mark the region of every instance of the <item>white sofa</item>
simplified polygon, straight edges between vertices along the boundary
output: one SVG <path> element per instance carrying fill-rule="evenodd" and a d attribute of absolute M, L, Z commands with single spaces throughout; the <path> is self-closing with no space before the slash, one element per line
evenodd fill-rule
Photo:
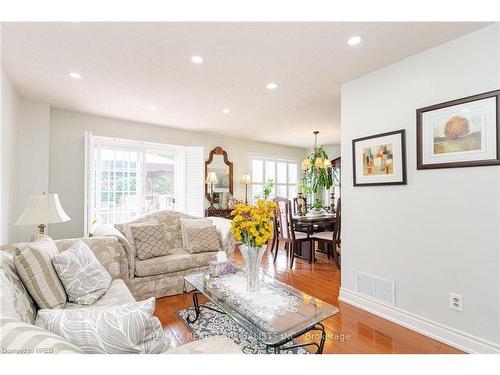
<path fill-rule="evenodd" d="M 94 235 L 98 236 L 115 238 L 123 248 L 115 250 L 126 256 L 129 271 L 127 283 L 134 297 L 140 300 L 153 296 L 157 298 L 179 294 L 188 291 L 183 278 L 187 275 L 200 272 L 208 268 L 208 262 L 215 259 L 216 252 L 206 252 L 191 254 L 182 247 L 181 227 L 180 218 L 196 218 L 180 212 L 165 210 L 161 210 L 137 218 L 127 223 L 117 224 L 113 227 L 109 225 L 99 225 L 94 228 Z M 144 223 L 146 222 L 164 223 L 167 232 L 169 255 L 143 260 L 137 258 L 135 248 L 129 240 L 131 236 L 128 225 L 134 223 Z M 229 257 L 233 256 L 235 244 L 231 229 L 230 220 L 218 217 L 209 217 L 217 228 L 222 248 Z"/>
<path fill-rule="evenodd" d="M 165 273 L 142 277 L 136 276 L 136 263 L 134 254 L 123 236 L 109 228 L 102 228 L 106 235 L 87 238 L 58 240 L 54 241 L 60 251 L 65 251 L 78 240 L 85 242 L 112 277 L 112 284 L 106 293 L 88 308 L 99 306 L 114 306 L 120 304 L 133 302 L 153 296 L 158 297 L 172 294 L 181 293 L 186 289 L 180 281 L 187 273 L 198 272 L 206 267 L 208 263 L 201 263 L 197 260 L 192 262 L 190 267 L 181 267 L 175 270 L 169 268 Z M 36 308 L 19 279 L 13 265 L 13 256 L 16 248 L 24 244 L 9 244 L 0 247 L 2 254 L 0 266 L 8 271 L 2 279 L 2 303 L 0 317 L 1 338 L 0 347 L 3 353 L 16 352 L 27 353 L 36 352 L 37 347 L 48 348 L 50 344 L 59 341 L 58 345 L 53 345 L 52 352 L 79 352 L 78 348 L 72 348 L 71 344 L 64 345 L 59 342 L 63 339 L 33 325 L 36 315 Z M 225 337 L 213 337 L 190 343 L 172 350 L 168 353 L 241 353 L 239 347 L 231 340 Z M 186 257 L 179 252 L 178 255 L 170 255 L 172 262 L 179 262 Z M 64 308 L 69 309 L 83 306 L 67 303 Z M 225 246 L 234 246 L 229 238 L 224 238 Z M 225 228 L 226 223 L 220 223 L 221 228 Z M 221 229 L 221 236 L 228 234 Z M 172 215 L 178 218 L 177 214 L 164 214 L 160 215 Z M 23 301 L 29 301 L 23 307 Z M 168 263 L 166 258 L 163 263 Z"/>

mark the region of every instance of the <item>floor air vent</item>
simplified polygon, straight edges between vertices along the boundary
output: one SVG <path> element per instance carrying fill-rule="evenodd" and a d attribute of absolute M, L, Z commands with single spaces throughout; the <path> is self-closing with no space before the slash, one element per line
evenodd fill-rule
<path fill-rule="evenodd" d="M 357 292 L 364 295 L 376 300 L 390 305 L 395 306 L 395 281 L 391 280 L 384 279 L 373 275 L 361 272 L 356 272 L 356 288 Z"/>

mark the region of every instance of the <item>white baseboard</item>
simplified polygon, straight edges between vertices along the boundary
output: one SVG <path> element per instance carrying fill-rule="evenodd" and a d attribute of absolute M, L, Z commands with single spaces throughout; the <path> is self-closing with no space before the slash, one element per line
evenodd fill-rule
<path fill-rule="evenodd" d="M 500 345 L 488 341 L 422 317 L 386 304 L 381 303 L 355 292 L 340 287 L 340 291 L 339 300 L 364 310 L 424 335 L 469 353 L 493 353 L 500 354 Z"/>

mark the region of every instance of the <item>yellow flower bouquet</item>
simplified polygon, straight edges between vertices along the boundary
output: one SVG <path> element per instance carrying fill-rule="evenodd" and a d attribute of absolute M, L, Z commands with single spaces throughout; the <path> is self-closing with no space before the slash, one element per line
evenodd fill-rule
<path fill-rule="evenodd" d="M 235 208 L 232 212 L 233 219 L 231 223 L 233 235 L 237 241 L 243 242 L 240 249 L 246 265 L 247 287 L 248 291 L 253 292 L 258 290 L 258 277 L 260 264 L 267 242 L 271 239 L 273 232 L 273 224 L 272 220 L 277 209 L 277 204 L 272 201 L 259 199 L 255 205 L 237 204 Z"/>
<path fill-rule="evenodd" d="M 231 223 L 232 226 L 232 230 L 236 240 L 241 241 L 246 245 L 250 247 L 259 247 L 265 245 L 271 237 L 273 230 L 272 218 L 274 217 L 277 206 L 275 202 L 267 200 L 258 200 L 256 205 L 237 204 L 235 208 L 232 212 L 233 219 Z"/>

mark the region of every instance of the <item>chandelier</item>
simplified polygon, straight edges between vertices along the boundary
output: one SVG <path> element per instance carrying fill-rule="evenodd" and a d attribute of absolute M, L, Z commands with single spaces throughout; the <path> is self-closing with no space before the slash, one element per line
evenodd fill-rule
<path fill-rule="evenodd" d="M 309 170 L 316 171 L 314 170 L 327 169 L 332 167 L 331 162 L 328 157 L 324 157 L 324 153 L 320 154 L 320 148 L 317 147 L 317 137 L 320 131 L 313 131 L 315 139 L 314 144 L 314 149 L 312 155 L 310 155 L 314 157 L 307 157 L 302 161 L 301 165 L 301 169 L 305 171 Z"/>

